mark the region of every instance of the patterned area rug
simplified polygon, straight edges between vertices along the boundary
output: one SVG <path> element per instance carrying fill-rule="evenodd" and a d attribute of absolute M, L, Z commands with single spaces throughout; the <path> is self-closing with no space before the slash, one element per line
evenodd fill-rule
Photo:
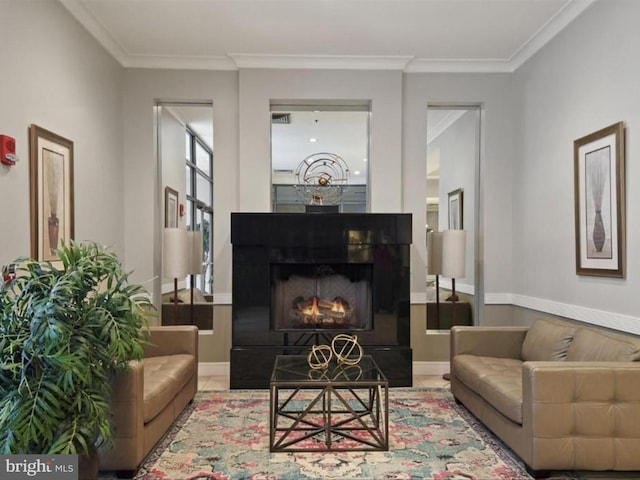
<path fill-rule="evenodd" d="M 463 407 L 456 405 L 448 389 L 390 389 L 389 410 L 389 436 L 390 448 L 389 452 L 269 453 L 269 402 L 267 390 L 200 392 L 138 472 L 137 480 L 251 479 L 256 480 L 341 479 L 463 479 L 522 480 L 531 478 L 509 451 L 470 416 Z"/>

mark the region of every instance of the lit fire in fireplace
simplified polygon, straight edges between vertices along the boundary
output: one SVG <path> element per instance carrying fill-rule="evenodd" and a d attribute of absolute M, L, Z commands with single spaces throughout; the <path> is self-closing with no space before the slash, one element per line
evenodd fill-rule
<path fill-rule="evenodd" d="M 353 313 L 347 301 L 341 297 L 337 297 L 332 300 L 326 300 L 315 296 L 307 300 L 298 296 L 293 302 L 293 306 L 289 313 L 291 319 L 296 321 L 303 326 L 307 326 L 311 327 L 318 326 L 328 326 L 345 324 L 349 321 Z"/>

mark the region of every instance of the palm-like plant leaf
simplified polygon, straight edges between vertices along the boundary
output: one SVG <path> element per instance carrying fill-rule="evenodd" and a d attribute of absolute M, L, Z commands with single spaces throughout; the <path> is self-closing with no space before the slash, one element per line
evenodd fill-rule
<path fill-rule="evenodd" d="M 141 286 L 130 284 L 116 256 L 95 243 L 81 244 L 72 242 L 56 251 L 62 267 L 25 258 L 17 259 L 18 275 L 11 283 L 0 285 L 0 454 L 25 453 L 74 453 L 85 452 L 101 440 L 109 440 L 111 436 L 110 402 L 112 377 L 117 370 L 126 366 L 129 360 L 141 358 L 144 340 L 145 310 L 150 304 Z"/>

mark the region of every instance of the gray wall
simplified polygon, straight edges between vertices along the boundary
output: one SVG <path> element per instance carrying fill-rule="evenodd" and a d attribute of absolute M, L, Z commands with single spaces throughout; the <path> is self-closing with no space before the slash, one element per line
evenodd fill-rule
<path fill-rule="evenodd" d="M 218 303 L 230 303 L 231 280 L 230 212 L 237 211 L 239 194 L 238 167 L 238 71 L 187 71 L 140 69 L 127 69 L 125 73 L 124 141 L 128 174 L 125 179 L 126 205 L 136 206 L 125 212 L 125 237 L 127 244 L 126 265 L 134 272 L 132 279 L 136 281 L 154 278 L 154 292 L 159 293 L 159 275 L 161 271 L 161 231 L 163 226 L 162 197 L 163 193 L 158 187 L 158 172 L 154 142 L 154 106 L 157 101 L 200 101 L 213 103 L 214 142 L 215 147 L 214 172 L 214 237 L 213 241 L 214 283 L 214 300 Z"/>
<path fill-rule="evenodd" d="M 0 63 L 3 67 L 0 79 L 0 133 L 15 137 L 19 162 L 11 168 L 0 163 L 0 191 L 3 207 L 0 212 L 0 266 L 20 256 L 30 255 L 29 124 L 35 124 L 69 139 L 74 143 L 75 238 L 81 240 L 95 240 L 112 247 L 115 253 L 122 255 L 125 250 L 123 217 L 124 177 L 122 115 L 123 69 L 67 12 L 58 2 L 33 0 L 24 2 L 2 2 L 1 13 L 3 26 L 0 30 Z"/>
<path fill-rule="evenodd" d="M 16 136 L 21 163 L 14 167 L 0 167 L 2 197 L 11 199 L 0 215 L 0 263 L 29 253 L 28 124 L 35 123 L 75 141 L 76 237 L 113 245 L 133 274 L 132 279 L 159 290 L 160 257 L 161 198 L 155 152 L 153 107 L 156 100 L 213 101 L 215 142 L 214 245 L 216 315 L 213 334 L 203 337 L 202 361 L 228 360 L 230 331 L 231 269 L 229 214 L 235 210 L 269 211 L 269 98 L 372 99 L 371 208 L 373 212 L 406 212 L 414 214 L 412 257 L 412 338 L 417 360 L 446 360 L 447 336 L 434 340 L 425 334 L 424 300 L 426 112 L 428 104 L 479 104 L 482 108 L 482 181 L 478 270 L 483 276 L 487 302 L 485 324 L 519 323 L 521 308 L 535 309 L 636 332 L 640 308 L 637 240 L 640 226 L 632 214 L 637 201 L 634 128 L 640 123 L 639 97 L 640 59 L 634 50 L 640 39 L 634 20 L 640 17 L 640 3 L 628 0 L 598 1 L 514 74 L 453 74 L 362 71 L 256 70 L 228 71 L 177 71 L 121 68 L 57 2 L 32 0 L 28 2 L 3 2 L 0 58 L 11 73 L 0 78 L 0 133 Z M 622 119 L 627 125 L 628 274 L 623 280 L 575 276 L 573 206 L 573 140 Z"/>
<path fill-rule="evenodd" d="M 512 235 L 511 181 L 514 143 L 513 119 L 512 76 L 508 74 L 443 74 L 411 73 L 405 74 L 403 104 L 403 154 L 405 164 L 409 166 L 403 180 L 403 204 L 414 212 L 414 246 L 412 252 L 412 265 L 414 270 L 424 269 L 426 253 L 426 234 L 422 221 L 426 219 L 425 196 L 426 183 L 421 172 L 425 171 L 426 153 L 426 121 L 428 104 L 450 105 L 463 104 L 477 104 L 481 106 L 481 180 L 483 187 L 481 194 L 480 215 L 481 228 L 476 257 L 476 273 L 483 279 L 487 298 L 511 291 L 511 247 L 509 239 Z M 472 199 L 465 198 L 466 205 Z"/>
<path fill-rule="evenodd" d="M 424 226 L 426 219 L 426 168 L 427 146 L 426 142 L 427 104 L 447 105 L 466 104 L 481 105 L 482 141 L 481 151 L 482 163 L 480 173 L 484 187 L 484 200 L 480 207 L 482 233 L 478 239 L 476 274 L 484 275 L 487 292 L 499 294 L 510 291 L 511 277 L 511 251 L 509 242 L 503 239 L 511 237 L 511 191 L 504 184 L 510 184 L 513 147 L 513 111 L 511 74 L 442 74 L 411 73 L 403 75 L 402 150 L 404 168 L 402 182 L 402 202 L 404 211 L 413 213 L 413 243 L 411 251 L 412 296 L 411 321 L 411 341 L 414 352 L 414 361 L 448 361 L 449 336 L 445 334 L 427 334 L 426 325 L 425 290 L 426 230 Z M 483 312 L 477 312 L 476 322 Z"/>
<path fill-rule="evenodd" d="M 326 100 L 371 100 L 370 138 L 371 144 L 368 166 L 370 170 L 369 187 L 370 194 L 369 205 L 370 212 L 402 212 L 402 174 L 403 168 L 401 144 L 402 73 L 397 71 L 294 70 L 242 69 L 240 73 L 239 111 L 240 126 L 239 169 L 240 211 L 270 212 L 270 182 L 264 182 L 271 177 L 270 150 L 270 116 L 269 103 L 271 99 L 292 100 L 303 99 Z"/>
<path fill-rule="evenodd" d="M 535 56 L 522 66 L 514 75 L 515 95 L 519 116 L 513 181 L 513 260 L 513 300 L 516 304 L 614 328 L 640 333 L 640 295 L 639 245 L 640 224 L 637 220 L 637 207 L 640 203 L 637 130 L 640 126 L 640 57 L 637 53 L 640 37 L 637 25 L 640 14 L 640 2 L 628 0 L 597 1 Z M 627 207 L 627 274 L 625 279 L 577 276 L 575 260 L 574 187 L 573 140 L 619 121 L 626 123 Z"/>
<path fill-rule="evenodd" d="M 201 335 L 199 353 L 201 362 L 215 362 L 228 361 L 231 335 L 230 327 L 231 317 L 230 309 L 231 273 L 230 212 L 237 211 L 238 199 L 238 72 L 224 71 L 179 71 L 144 69 L 128 69 L 125 73 L 124 90 L 125 94 L 124 121 L 126 158 L 128 175 L 125 180 L 127 205 L 136 206 L 126 212 L 124 223 L 127 246 L 126 265 L 135 272 L 131 278 L 136 281 L 155 277 L 153 289 L 156 293 L 155 302 L 159 302 L 161 262 L 161 233 L 163 225 L 162 192 L 158 187 L 158 171 L 154 146 L 154 106 L 157 101 L 207 101 L 213 103 L 214 141 L 214 237 L 213 241 L 214 283 L 214 301 L 221 305 L 214 308 L 214 332 Z"/>

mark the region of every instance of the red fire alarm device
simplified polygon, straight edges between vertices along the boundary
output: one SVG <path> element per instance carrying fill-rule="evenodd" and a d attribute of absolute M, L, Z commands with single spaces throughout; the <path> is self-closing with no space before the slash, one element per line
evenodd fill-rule
<path fill-rule="evenodd" d="M 15 165 L 16 161 L 18 161 L 18 158 L 15 153 L 15 138 L 5 135 L 0 135 L 0 160 L 3 164 L 11 166 L 11 165 Z"/>
<path fill-rule="evenodd" d="M 2 267 L 2 278 L 5 283 L 8 283 L 15 279 L 16 275 L 16 264 L 9 264 Z"/>

